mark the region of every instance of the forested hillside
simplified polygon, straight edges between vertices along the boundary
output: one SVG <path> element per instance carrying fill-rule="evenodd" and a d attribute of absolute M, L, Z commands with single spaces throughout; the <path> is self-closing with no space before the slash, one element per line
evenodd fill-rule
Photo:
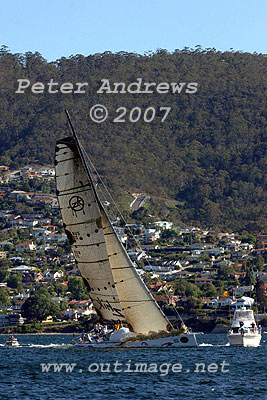
<path fill-rule="evenodd" d="M 155 212 L 161 217 L 173 217 L 178 222 L 192 222 L 223 229 L 244 230 L 252 232 L 263 232 L 267 226 L 266 206 L 267 168 L 266 141 L 266 59 L 265 55 L 236 52 L 219 52 L 214 49 L 189 49 L 177 50 L 173 53 L 162 50 L 144 55 L 122 52 L 114 54 L 108 52 L 88 56 L 76 55 L 49 63 L 38 53 L 12 54 L 3 46 L 0 52 L 0 81 L 1 85 L 0 110 L 0 164 L 14 167 L 32 163 L 53 163 L 55 140 L 69 133 L 63 108 L 68 108 L 80 137 L 92 160 L 110 187 L 119 188 L 118 193 L 144 192 L 162 198 L 171 198 L 177 200 L 177 206 L 165 206 L 161 209 L 155 200 Z M 143 94 L 119 93 L 115 94 L 97 93 L 102 79 L 129 84 L 141 78 L 146 82 L 187 82 L 198 82 L 197 93 L 159 93 Z M 35 94 L 28 88 L 25 93 L 15 93 L 18 87 L 17 79 L 23 78 L 36 82 L 48 83 L 51 79 L 61 84 L 67 82 L 88 82 L 86 93 L 52 94 L 47 92 Z M 116 108 L 123 106 L 130 110 L 137 106 L 144 110 L 148 107 L 155 107 L 157 114 L 152 122 L 135 122 L 115 123 Z M 106 105 L 111 115 L 104 123 L 98 124 L 92 121 L 89 116 L 90 107 L 99 103 Z M 165 122 L 161 122 L 162 114 L 158 110 L 163 106 L 172 108 Z"/>

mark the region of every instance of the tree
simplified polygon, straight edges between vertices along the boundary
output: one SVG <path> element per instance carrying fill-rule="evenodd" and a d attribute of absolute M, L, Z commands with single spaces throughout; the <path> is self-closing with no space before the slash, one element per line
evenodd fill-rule
<path fill-rule="evenodd" d="M 263 312 L 265 312 L 265 308 L 267 307 L 267 300 L 265 295 L 265 291 L 264 282 L 259 280 L 258 280 L 256 284 L 256 298 L 259 310 Z"/>
<path fill-rule="evenodd" d="M 256 243 L 256 238 L 255 236 L 250 234 L 250 235 L 243 237 L 241 241 L 243 242 L 241 243 L 249 243 L 254 245 L 255 247 Z"/>
<path fill-rule="evenodd" d="M 217 243 L 217 241 L 216 237 L 212 234 L 209 233 L 206 237 L 206 243 L 213 243 L 213 244 Z"/>
<path fill-rule="evenodd" d="M 231 267 L 224 265 L 220 266 L 219 265 L 218 274 L 219 279 L 221 279 L 227 280 L 228 279 L 228 275 L 233 272 L 234 272 L 234 269 L 231 265 Z"/>
<path fill-rule="evenodd" d="M 217 296 L 217 291 L 216 287 L 212 284 L 208 283 L 210 284 L 205 284 L 202 289 L 202 292 L 204 296 L 211 298 L 213 298 Z"/>
<path fill-rule="evenodd" d="M 195 297 L 190 296 L 184 304 L 184 311 L 189 314 L 196 314 L 199 307 L 201 303 L 200 299 L 199 299 Z"/>
<path fill-rule="evenodd" d="M 12 303 L 10 303 L 8 291 L 6 289 L 0 288 L 0 305 L 7 306 L 8 306 Z"/>
<path fill-rule="evenodd" d="M 89 295 L 85 285 L 81 277 L 73 277 L 69 279 L 68 284 L 68 291 L 71 292 L 71 299 L 80 300 L 85 300 L 89 298 Z"/>
<path fill-rule="evenodd" d="M 1 270 L 10 268 L 12 264 L 12 262 L 8 259 L 1 259 L 0 262 L 0 268 Z"/>
<path fill-rule="evenodd" d="M 184 280 L 180 280 L 175 286 L 175 294 L 180 295 L 185 295 L 187 296 L 196 297 L 200 296 L 201 292 L 198 286 Z"/>
<path fill-rule="evenodd" d="M 55 81 L 76 82 L 82 77 L 91 77 L 91 83 L 82 97 L 68 96 L 68 107 L 79 111 L 81 137 L 102 175 L 107 178 L 110 192 L 116 193 L 117 201 L 129 205 L 129 193 L 148 192 L 157 204 L 168 198 L 175 201 L 176 205 L 164 201 L 164 206 L 149 208 L 149 212 L 139 215 L 148 223 L 154 217 L 166 218 L 173 214 L 177 222 L 218 225 L 220 230 L 226 227 L 235 231 L 242 230 L 246 236 L 251 232 L 263 232 L 266 226 L 265 197 L 266 135 L 261 134 L 265 121 L 265 87 L 262 83 L 266 73 L 266 58 L 264 54 L 218 51 L 214 49 L 177 49 L 172 54 L 161 50 L 144 56 L 123 52 L 114 54 L 107 52 L 86 57 L 80 55 L 60 59 L 52 63 L 45 61 L 39 53 L 13 54 L 4 48 L 0 53 L 0 62 L 2 89 L 6 95 L 0 98 L 1 119 L 0 124 L 0 164 L 23 166 L 34 161 L 40 164 L 52 163 L 55 139 L 65 125 L 65 118 L 62 111 L 66 96 L 45 96 L 36 96 L 29 91 L 28 95 L 14 97 L 14 84 L 18 77 L 27 76 L 33 83 L 37 78 L 46 81 L 53 75 Z M 130 82 L 133 76 L 149 76 L 151 82 L 165 81 L 167 72 L 169 82 L 177 82 L 177 69 L 186 83 L 193 79 L 210 90 L 198 90 L 197 95 L 186 95 L 186 84 L 177 102 L 169 95 L 167 105 L 172 105 L 172 113 L 168 116 L 165 124 L 161 123 L 162 115 L 157 114 L 150 125 L 141 121 L 126 132 L 123 124 L 117 124 L 116 131 L 110 123 L 102 127 L 90 123 L 90 142 L 88 138 L 88 103 L 96 100 L 100 79 L 108 74 L 111 81 L 116 82 L 120 70 L 120 81 Z M 118 95 L 100 95 L 99 101 L 105 98 L 109 107 L 117 108 L 120 104 Z M 126 92 L 123 96 L 125 107 L 130 111 L 135 105 L 135 96 Z M 29 180 L 27 185 L 46 191 L 50 190 L 48 186 L 38 181 L 34 187 L 33 180 Z M 143 111 L 147 108 L 147 96 L 141 96 L 139 105 Z M 153 96 L 154 106 L 158 111 L 161 104 L 161 96 Z M 7 198 L 1 201 L 7 209 L 10 203 Z"/>
<path fill-rule="evenodd" d="M 256 265 L 257 271 L 262 271 L 263 269 L 263 268 L 265 261 L 264 257 L 260 254 L 258 255 L 257 256 L 256 261 Z"/>
<path fill-rule="evenodd" d="M 0 281 L 1 283 L 6 281 L 9 274 L 10 273 L 6 270 L 0 270 Z"/>
<path fill-rule="evenodd" d="M 172 229 L 166 229 L 162 232 L 161 237 L 163 239 L 168 239 L 173 238 L 178 236 L 178 234 L 176 230 Z"/>
<path fill-rule="evenodd" d="M 7 286 L 14 289 L 21 290 L 22 288 L 22 279 L 21 275 L 14 273 L 12 273 L 7 280 Z"/>
<path fill-rule="evenodd" d="M 45 287 L 40 287 L 26 300 L 22 307 L 22 316 L 26 318 L 29 321 L 40 322 L 44 320 L 49 316 L 53 317 L 59 315 L 60 311 L 58 305 L 52 302 L 52 298 L 48 291 Z"/>
<path fill-rule="evenodd" d="M 247 286 L 255 286 L 256 281 L 255 276 L 253 270 L 254 269 L 250 267 L 247 271 L 246 275 L 244 279 L 244 285 Z"/>

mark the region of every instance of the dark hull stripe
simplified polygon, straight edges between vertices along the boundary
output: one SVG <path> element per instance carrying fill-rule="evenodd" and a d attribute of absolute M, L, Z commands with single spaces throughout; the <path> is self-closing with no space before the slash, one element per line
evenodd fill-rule
<path fill-rule="evenodd" d="M 76 158 L 75 157 L 71 158 L 62 160 L 56 160 L 57 163 L 65 162 L 68 161 L 73 160 Z"/>
<path fill-rule="evenodd" d="M 97 242 L 99 243 L 94 243 L 82 245 L 78 245 L 74 244 L 72 246 L 76 248 L 77 247 L 89 246 L 87 247 L 97 246 L 101 244 L 105 244 L 105 242 Z M 78 262 L 80 262 L 79 260 Z"/>
<path fill-rule="evenodd" d="M 66 224 L 66 228 L 70 226 L 80 225 L 85 224 L 90 224 L 96 222 L 96 220 L 87 220 L 85 221 L 79 222 L 71 224 Z M 60 210 L 65 210 L 62 208 L 60 208 Z"/>
<path fill-rule="evenodd" d="M 73 192 L 61 193 L 61 190 L 60 193 L 59 192 L 58 197 L 68 195 L 74 195 L 78 193 L 86 192 L 90 190 L 93 190 L 89 187 L 86 189 Z M 67 189 L 70 190 L 74 190 L 72 189 Z"/>
<path fill-rule="evenodd" d="M 87 185 L 82 185 L 78 187 L 70 188 L 71 189 L 60 190 L 61 193 L 64 192 L 71 190 L 74 190 L 86 187 L 90 186 L 88 187 L 92 186 L 89 184 L 85 184 Z"/>

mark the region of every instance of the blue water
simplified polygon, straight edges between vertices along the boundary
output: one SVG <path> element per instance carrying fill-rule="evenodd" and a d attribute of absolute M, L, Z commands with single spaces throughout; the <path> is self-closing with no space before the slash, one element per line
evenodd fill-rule
<path fill-rule="evenodd" d="M 267 399 L 266 359 L 267 335 L 263 334 L 261 348 L 236 348 L 228 346 L 225 335 L 198 335 L 198 341 L 201 345 L 197 348 L 179 349 L 171 349 L 101 350 L 79 349 L 71 346 L 72 335 L 16 335 L 21 345 L 17 348 L 9 348 L 3 347 L 7 336 L 0 336 L 0 400 L 54 400 L 103 399 L 112 400 L 131 399 L 129 400 L 148 399 L 166 400 L 173 399 L 199 400 L 222 399 Z M 76 364 L 72 372 L 54 372 L 51 366 L 49 372 L 43 372 L 40 364 L 55 363 Z M 137 363 L 145 363 L 150 370 L 146 372 L 125 372 L 128 370 L 135 371 Z M 205 363 L 199 367 L 200 371 L 196 372 L 196 363 Z M 182 364 L 180 367 L 176 365 L 176 372 L 172 372 L 173 364 Z M 210 372 L 206 370 L 211 363 Z M 100 363 L 104 364 L 102 372 Z M 116 362 L 117 373 L 114 366 Z M 224 364 L 222 372 L 222 361 Z M 103 371 L 109 369 L 108 373 Z"/>

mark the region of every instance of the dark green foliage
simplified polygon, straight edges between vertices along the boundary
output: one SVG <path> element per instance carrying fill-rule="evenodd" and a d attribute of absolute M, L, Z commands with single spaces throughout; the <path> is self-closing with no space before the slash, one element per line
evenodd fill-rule
<path fill-rule="evenodd" d="M 58 305 L 52 302 L 51 296 L 48 291 L 45 287 L 39 287 L 25 302 L 22 307 L 22 316 L 29 321 L 40 322 L 44 320 L 49 316 L 57 316 L 60 311 Z"/>
<path fill-rule="evenodd" d="M 1 288 L 0 289 L 0 305 L 4 305 L 5 306 L 10 305 L 9 294 L 8 295 L 8 290 Z"/>
<path fill-rule="evenodd" d="M 212 284 L 205 284 L 202 288 L 202 294 L 206 297 L 215 298 L 217 296 L 217 292 L 216 287 Z"/>
<path fill-rule="evenodd" d="M 194 297 L 198 297 L 199 296 L 201 292 L 198 286 L 196 286 L 196 285 L 186 281 L 187 280 L 180 279 L 175 286 L 175 294 L 178 295 L 182 295 Z"/>
<path fill-rule="evenodd" d="M 72 293 L 71 294 L 70 296 L 72 300 L 85 300 L 89 298 L 88 290 L 87 290 L 82 278 L 78 277 L 73 277 L 69 279 L 68 284 L 68 291 Z"/>
<path fill-rule="evenodd" d="M 173 229 L 166 229 L 162 232 L 161 237 L 163 239 L 167 239 L 177 237 L 178 235 L 177 231 L 176 231 Z"/>
<path fill-rule="evenodd" d="M 7 278 L 9 274 L 10 273 L 6 270 L 0 270 L 0 281 L 1 283 L 6 282 Z"/>
<path fill-rule="evenodd" d="M 256 298 L 258 307 L 260 312 L 265 312 L 265 308 L 267 307 L 267 300 L 265 294 L 264 286 L 264 282 L 259 280 L 258 280 L 256 284 Z"/>
<path fill-rule="evenodd" d="M 32 162 L 41 163 L 53 163 L 55 141 L 70 132 L 64 114 L 64 107 L 69 109 L 80 137 L 96 166 L 105 179 L 109 188 L 120 188 L 120 203 L 125 204 L 121 197 L 133 191 L 147 192 L 153 196 L 177 199 L 177 206 L 165 208 L 160 216 L 170 217 L 177 221 L 196 223 L 203 225 L 249 232 L 263 232 L 267 223 L 264 208 L 266 201 L 266 117 L 265 113 L 266 59 L 265 55 L 236 52 L 218 52 L 214 49 L 191 49 L 177 50 L 173 53 L 162 50 L 144 56 L 122 52 L 115 54 L 108 52 L 88 56 L 76 55 L 49 63 L 38 53 L 12 54 L 3 46 L 0 52 L 1 97 L 0 102 L 0 164 L 8 164 L 14 167 Z M 147 82 L 199 82 L 198 92 L 194 94 L 157 94 L 97 94 L 102 78 L 109 78 L 111 82 L 133 83 L 140 76 Z M 27 78 L 33 83 L 38 81 L 45 83 L 53 79 L 61 84 L 65 82 L 88 82 L 88 89 L 85 94 L 34 94 L 28 90 L 23 94 L 15 94 L 18 78 Z M 129 122 L 115 124 L 112 120 L 116 115 L 115 109 L 123 105 L 129 110 L 137 106 L 142 108 L 168 106 L 173 107 L 165 122 L 161 123 L 159 113 L 152 123 L 139 122 L 134 124 Z M 109 110 L 111 118 L 102 124 L 93 123 L 89 117 L 89 108 L 96 103 L 104 104 Z"/>
<path fill-rule="evenodd" d="M 254 273 L 253 268 L 250 267 L 247 271 L 244 281 L 244 285 L 246 286 L 250 286 L 255 285 L 256 281 Z"/>
<path fill-rule="evenodd" d="M 256 269 L 260 271 L 264 270 L 263 269 L 263 268 L 265 261 L 264 257 L 260 254 L 256 257 Z"/>
<path fill-rule="evenodd" d="M 22 287 L 22 278 L 20 274 L 13 273 L 11 274 L 10 274 L 7 280 L 7 286 L 14 289 L 21 289 Z"/>

